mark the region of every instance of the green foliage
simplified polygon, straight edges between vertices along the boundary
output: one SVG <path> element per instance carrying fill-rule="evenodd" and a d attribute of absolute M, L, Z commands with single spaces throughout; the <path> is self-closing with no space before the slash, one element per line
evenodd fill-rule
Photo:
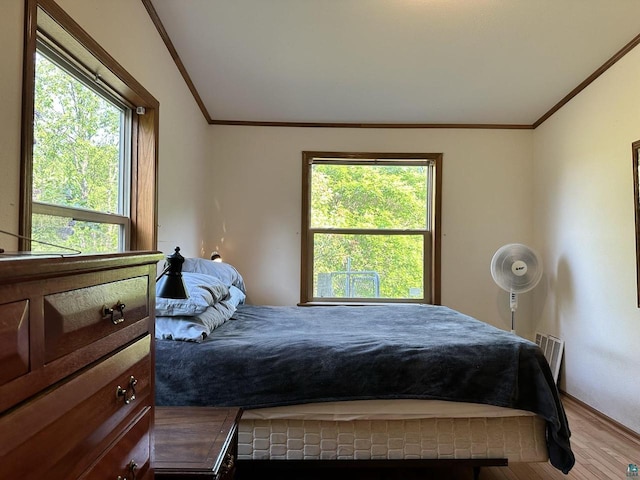
<path fill-rule="evenodd" d="M 103 253 L 119 251 L 119 233 L 117 225 L 105 224 L 90 222 L 79 222 L 67 217 L 33 214 L 32 219 L 32 238 L 54 245 L 47 245 L 35 242 L 32 243 L 32 250 L 40 252 L 55 252 L 59 254 L 62 250 L 57 245 L 78 250 L 84 253 Z"/>
<path fill-rule="evenodd" d="M 339 228 L 384 229 L 424 229 L 426 224 L 427 180 L 427 166 L 399 166 L 331 165 L 321 164 L 313 166 L 312 180 L 311 223 L 314 228 L 328 227 Z"/>
<path fill-rule="evenodd" d="M 120 135 L 123 111 L 41 55 L 37 53 L 34 101 L 34 135 L 32 197 L 33 201 L 108 213 L 120 213 Z M 70 218 L 34 215 L 32 219 L 32 237 L 46 242 L 68 246 L 86 252 L 117 251 L 118 229 L 111 225 L 87 222 L 76 222 Z M 32 249 L 45 251 L 50 249 L 34 243 Z"/>
<path fill-rule="evenodd" d="M 334 233 L 315 232 L 314 237 L 314 273 L 316 281 L 315 296 L 345 296 L 393 298 L 409 298 L 417 288 L 421 294 L 424 288 L 423 281 L 424 250 L 422 231 L 426 229 L 427 215 L 427 166 L 351 165 L 334 165 L 318 164 L 312 166 L 311 220 L 312 229 L 329 228 L 343 231 Z M 340 272 L 364 272 L 350 276 L 356 284 L 350 292 L 347 283 L 348 275 Z M 379 278 L 379 295 L 375 290 L 369 272 L 375 272 Z M 402 230 L 403 234 L 387 234 L 384 230 Z M 326 283 L 329 277 L 334 278 L 329 288 Z"/>

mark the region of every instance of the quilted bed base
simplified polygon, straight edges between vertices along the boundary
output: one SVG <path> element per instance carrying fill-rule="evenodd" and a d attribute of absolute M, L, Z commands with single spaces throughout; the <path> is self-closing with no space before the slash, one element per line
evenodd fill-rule
<path fill-rule="evenodd" d="M 546 443 L 545 421 L 537 416 L 517 416 L 492 418 L 437 418 L 402 420 L 359 420 L 347 421 L 272 419 L 241 419 L 239 426 L 238 460 L 319 460 L 432 459 L 470 459 L 505 458 L 512 462 L 545 462 L 548 458 Z"/>

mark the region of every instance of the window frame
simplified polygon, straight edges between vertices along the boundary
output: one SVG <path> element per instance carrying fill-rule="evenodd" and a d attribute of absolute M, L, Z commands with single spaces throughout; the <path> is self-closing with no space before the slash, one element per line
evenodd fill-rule
<path fill-rule="evenodd" d="M 107 223 L 118 224 L 123 222 L 129 225 L 129 233 L 122 243 L 124 250 L 155 250 L 157 246 L 157 170 L 158 120 L 159 102 L 132 76 L 119 64 L 65 12 L 53 0 L 25 0 L 25 41 L 23 67 L 22 144 L 21 159 L 20 234 L 19 249 L 25 251 L 31 250 L 30 232 L 33 213 L 51 214 L 68 208 L 32 202 L 34 119 L 34 98 L 36 49 L 40 38 L 46 39 L 46 44 L 75 68 L 89 76 L 94 75 L 118 97 L 134 107 L 131 114 L 130 151 L 126 153 L 130 159 L 129 179 L 125 179 L 125 187 L 130 189 L 129 203 L 126 218 L 118 218 L 114 215 Z M 110 215 L 73 208 L 76 219 L 92 221 L 96 218 L 104 219 L 101 215 Z"/>
<path fill-rule="evenodd" d="M 640 307 L 640 140 L 632 142 L 632 170 L 633 180 L 634 202 L 635 235 L 636 251 L 636 304 L 639 309 Z"/>
<path fill-rule="evenodd" d="M 384 153 L 303 151 L 302 156 L 302 205 L 300 305 L 406 303 L 419 303 L 440 304 L 440 266 L 441 248 L 440 243 L 442 167 L 442 153 Z M 322 163 L 349 165 L 379 165 L 383 164 L 400 165 L 411 165 L 428 164 L 431 168 L 430 188 L 427 209 L 427 222 L 425 230 L 359 229 L 311 228 L 311 170 L 313 165 Z M 313 245 L 315 233 L 342 233 L 349 234 L 356 233 L 365 234 L 404 235 L 423 231 L 424 245 L 424 286 L 422 298 L 415 299 L 333 298 L 313 297 Z"/>

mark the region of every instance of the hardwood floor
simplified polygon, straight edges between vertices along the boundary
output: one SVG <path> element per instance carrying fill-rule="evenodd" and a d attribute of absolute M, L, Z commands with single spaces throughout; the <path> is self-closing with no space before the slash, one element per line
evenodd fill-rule
<path fill-rule="evenodd" d="M 567 476 L 547 463 L 533 464 L 513 463 L 506 467 L 485 467 L 481 469 L 480 480 L 615 480 L 624 479 L 627 466 L 630 462 L 640 466 L 640 439 L 606 421 L 572 399 L 564 396 L 563 401 L 572 434 L 571 441 L 576 460 L 574 467 Z M 471 470 L 467 468 L 437 468 L 419 471 L 399 470 L 369 470 L 325 471 L 279 472 L 268 477 L 284 480 L 306 480 L 321 479 L 342 480 L 469 480 L 473 478 Z M 243 475 L 240 467 L 237 480 L 254 480 L 253 476 Z"/>
<path fill-rule="evenodd" d="M 480 480 L 553 480 L 557 479 L 578 480 L 619 480 L 625 478 L 626 468 L 630 462 L 640 466 L 640 440 L 603 419 L 570 398 L 563 397 L 563 402 L 572 434 L 571 441 L 573 451 L 576 458 L 576 464 L 568 475 L 564 475 L 549 464 L 515 464 L 499 469 L 491 467 L 483 470 Z"/>

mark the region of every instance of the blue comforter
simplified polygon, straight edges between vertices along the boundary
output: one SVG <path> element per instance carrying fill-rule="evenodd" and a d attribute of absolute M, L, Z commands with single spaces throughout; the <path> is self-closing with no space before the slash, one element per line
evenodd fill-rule
<path fill-rule="evenodd" d="M 569 443 L 570 431 L 552 374 L 542 352 L 535 344 L 445 307 L 424 305 L 304 307 L 277 307 L 241 305 L 232 318 L 200 344 L 162 340 L 156 341 L 156 399 L 158 405 L 196 405 L 239 406 L 250 408 L 314 402 L 365 399 L 437 399 L 488 404 L 531 411 L 543 417 L 547 422 L 549 456 L 552 464 L 567 474 L 575 460 Z"/>

